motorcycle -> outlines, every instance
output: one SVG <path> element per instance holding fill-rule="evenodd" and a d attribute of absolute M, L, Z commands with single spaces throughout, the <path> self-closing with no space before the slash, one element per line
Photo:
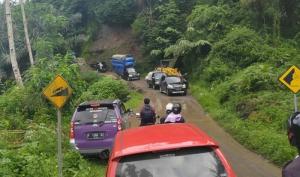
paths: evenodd
<path fill-rule="evenodd" d="M 144 126 L 155 125 L 157 121 L 157 119 L 160 119 L 160 117 L 161 116 L 157 115 L 155 117 L 155 122 L 154 123 L 150 122 L 152 123 L 147 123 L 139 126 Z M 140 114 L 141 113 L 136 113 L 136 118 L 141 119 Z M 158 124 L 159 124 L 159 123 L 158 122 Z"/>

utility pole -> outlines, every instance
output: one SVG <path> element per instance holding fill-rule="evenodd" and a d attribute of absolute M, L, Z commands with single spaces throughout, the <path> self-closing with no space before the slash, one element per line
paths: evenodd
<path fill-rule="evenodd" d="M 30 62 L 32 66 L 34 65 L 34 61 L 32 51 L 29 37 L 28 32 L 27 22 L 24 6 L 25 2 L 24 4 L 24 0 L 20 0 L 21 9 L 23 20 L 24 29 L 26 44 L 29 55 Z"/>
<path fill-rule="evenodd" d="M 18 85 L 22 87 L 23 87 L 23 83 L 21 75 L 19 69 L 16 57 L 16 54 L 14 40 L 13 31 L 12 22 L 11 13 L 10 4 L 10 0 L 5 0 L 5 7 L 6 19 L 8 35 L 9 44 L 10 58 L 12 66 L 12 67 L 17 84 Z"/>

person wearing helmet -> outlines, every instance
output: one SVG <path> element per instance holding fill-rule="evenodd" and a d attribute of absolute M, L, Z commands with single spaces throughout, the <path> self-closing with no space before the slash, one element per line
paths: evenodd
<path fill-rule="evenodd" d="M 296 147 L 298 151 L 298 153 L 299 155 L 300 153 L 300 112 L 296 112 L 292 114 L 292 115 L 288 120 L 288 133 L 287 131 L 289 141 L 291 145 Z M 300 175 L 300 157 L 297 155 L 295 159 L 287 163 L 283 168 L 282 173 L 282 177 L 299 177 Z"/>
<path fill-rule="evenodd" d="M 173 104 L 172 103 L 168 103 L 166 106 L 166 115 L 160 119 L 160 124 L 162 124 L 166 121 L 165 120 L 170 113 L 172 112 Z"/>
<path fill-rule="evenodd" d="M 184 123 L 185 121 L 182 115 L 181 114 L 181 104 L 179 103 L 174 103 L 172 107 L 172 111 L 167 117 L 165 120 L 165 123 Z"/>
<path fill-rule="evenodd" d="M 144 101 L 144 105 L 141 111 L 140 110 L 140 115 L 141 121 L 140 126 L 150 125 L 155 124 L 156 120 L 156 115 L 155 111 L 150 105 L 150 100 L 149 98 L 145 98 Z"/>

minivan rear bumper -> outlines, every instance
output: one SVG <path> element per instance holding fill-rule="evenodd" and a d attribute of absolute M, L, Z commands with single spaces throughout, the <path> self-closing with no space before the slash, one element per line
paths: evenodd
<path fill-rule="evenodd" d="M 78 150 L 80 154 L 89 155 L 95 155 L 100 154 L 104 151 L 107 151 L 107 149 L 110 153 L 111 149 L 110 147 L 106 147 L 108 148 L 93 149 L 78 149 Z"/>
<path fill-rule="evenodd" d="M 86 155 L 95 155 L 100 154 L 104 151 L 108 151 L 107 150 L 110 152 L 111 151 L 111 147 L 110 146 L 108 147 L 103 147 L 95 149 L 85 149 L 79 148 L 77 147 L 75 142 L 74 139 L 71 139 L 70 142 L 72 148 L 77 151 L 81 154 Z"/>

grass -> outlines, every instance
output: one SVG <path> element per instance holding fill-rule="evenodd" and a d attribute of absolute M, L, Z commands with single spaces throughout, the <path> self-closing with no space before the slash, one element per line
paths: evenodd
<path fill-rule="evenodd" d="M 140 106 L 143 100 L 143 95 L 141 93 L 134 91 L 135 92 L 130 92 L 130 98 L 131 96 L 130 100 L 125 103 L 125 105 L 127 109 L 129 108 L 133 109 L 134 108 L 138 108 L 139 104 Z"/>
<path fill-rule="evenodd" d="M 248 148 L 263 156 L 271 161 L 275 164 L 281 166 L 287 161 L 293 158 L 296 154 L 296 150 L 289 145 L 286 134 L 282 131 L 278 131 L 272 124 L 262 121 L 256 121 L 260 119 L 259 114 L 256 115 L 256 119 L 255 121 L 247 119 L 243 120 L 237 114 L 231 107 L 230 102 L 226 104 L 220 104 L 219 99 L 213 89 L 209 89 L 202 84 L 198 82 L 194 82 L 191 86 L 191 90 L 192 94 L 210 115 L 212 117 L 221 125 L 238 141 L 243 145 Z M 281 109 L 278 105 L 277 107 L 273 107 L 273 109 Z M 261 110 L 257 110 L 257 112 L 265 112 L 262 108 Z"/>
<path fill-rule="evenodd" d="M 98 158 L 87 158 L 84 160 L 86 160 L 88 165 L 91 169 L 92 173 L 93 172 L 92 176 L 88 176 L 91 177 L 104 177 L 106 172 L 107 162 L 103 160 L 99 160 Z"/>

